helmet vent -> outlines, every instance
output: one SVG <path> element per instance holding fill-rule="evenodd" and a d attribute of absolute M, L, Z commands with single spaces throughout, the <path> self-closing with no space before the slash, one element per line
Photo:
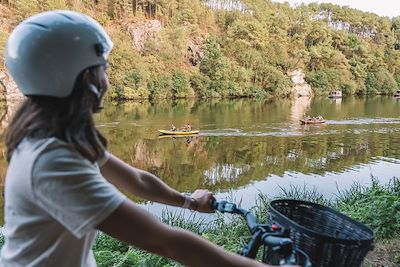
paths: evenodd
<path fill-rule="evenodd" d="M 45 25 L 38 23 L 34 22 L 30 22 L 29 24 L 36 27 L 46 30 L 50 30 L 48 29 L 50 28 Z"/>
<path fill-rule="evenodd" d="M 105 50 L 102 44 L 100 43 L 99 43 L 95 45 L 95 50 L 98 56 L 103 56 L 103 55 L 105 51 Z"/>
<path fill-rule="evenodd" d="M 66 14 L 64 13 L 57 13 L 61 16 L 62 16 L 71 21 L 74 21 L 74 19 Z"/>

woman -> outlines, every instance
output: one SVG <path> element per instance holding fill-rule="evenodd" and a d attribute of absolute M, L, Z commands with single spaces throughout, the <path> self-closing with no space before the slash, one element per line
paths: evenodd
<path fill-rule="evenodd" d="M 92 113 L 101 111 L 108 84 L 106 73 L 108 55 L 113 45 L 108 35 L 98 23 L 83 14 L 69 11 L 50 11 L 30 17 L 15 28 L 8 40 L 5 55 L 7 68 L 22 92 L 27 98 L 16 113 L 8 129 L 6 140 L 9 164 L 5 182 L 5 243 L 1 251 L 0 266 L 96 266 L 91 248 L 96 228 L 122 241 L 143 249 L 175 260 L 189 266 L 265 266 L 260 263 L 228 252 L 190 232 L 163 224 L 124 196 L 115 186 L 122 187 L 132 193 L 149 200 L 204 212 L 212 212 L 211 203 L 214 199 L 212 193 L 205 190 L 197 190 L 190 196 L 184 196 L 164 183 L 157 177 L 147 172 L 131 167 L 106 150 L 107 140 L 95 129 Z"/>

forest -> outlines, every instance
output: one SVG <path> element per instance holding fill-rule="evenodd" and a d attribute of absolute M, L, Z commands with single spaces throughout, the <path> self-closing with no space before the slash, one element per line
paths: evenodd
<path fill-rule="evenodd" d="M 286 3 L 277 3 L 267 0 L 90 0 L 0 0 L 0 7 L 2 24 L 0 28 L 0 68 L 4 68 L 3 52 L 5 43 L 13 27 L 29 16 L 42 11 L 54 9 L 68 9 L 80 11 L 97 19 L 107 30 L 116 45 L 110 56 L 109 76 L 111 85 L 110 100 L 190 98 L 262 97 L 286 97 L 291 95 L 292 82 L 287 73 L 298 68 L 305 73 L 305 80 L 310 84 L 315 95 L 324 95 L 333 90 L 342 90 L 344 95 L 391 94 L 400 88 L 400 16 L 391 18 L 331 4 L 312 4 L 293 7 Z M 146 39 L 141 49 L 134 49 L 130 29 L 136 25 L 155 20 L 160 24 L 160 30 Z"/>

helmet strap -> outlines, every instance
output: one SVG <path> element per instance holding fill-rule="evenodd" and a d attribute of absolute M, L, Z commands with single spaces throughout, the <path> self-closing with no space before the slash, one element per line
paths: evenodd
<path fill-rule="evenodd" d="M 94 84 L 90 83 L 89 82 L 88 89 L 89 91 L 93 93 L 96 97 L 96 106 L 93 107 L 93 112 L 96 113 L 100 112 L 103 108 L 103 106 L 101 106 L 101 94 L 99 90 Z"/>
<path fill-rule="evenodd" d="M 100 93 L 98 89 L 94 84 L 90 83 L 89 83 L 88 87 L 89 91 L 91 91 L 96 97 L 99 102 L 101 95 L 100 97 Z"/>

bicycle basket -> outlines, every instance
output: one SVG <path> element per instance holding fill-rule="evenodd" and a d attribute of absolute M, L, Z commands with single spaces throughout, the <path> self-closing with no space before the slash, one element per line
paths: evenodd
<path fill-rule="evenodd" d="M 274 222 L 283 227 L 290 230 L 290 237 L 294 242 L 294 247 L 302 250 L 309 255 L 313 266 L 332 267 L 359 267 L 369 250 L 373 249 L 374 234 L 370 228 L 328 207 L 309 202 L 285 199 L 270 201 L 269 210 L 270 222 Z"/>

